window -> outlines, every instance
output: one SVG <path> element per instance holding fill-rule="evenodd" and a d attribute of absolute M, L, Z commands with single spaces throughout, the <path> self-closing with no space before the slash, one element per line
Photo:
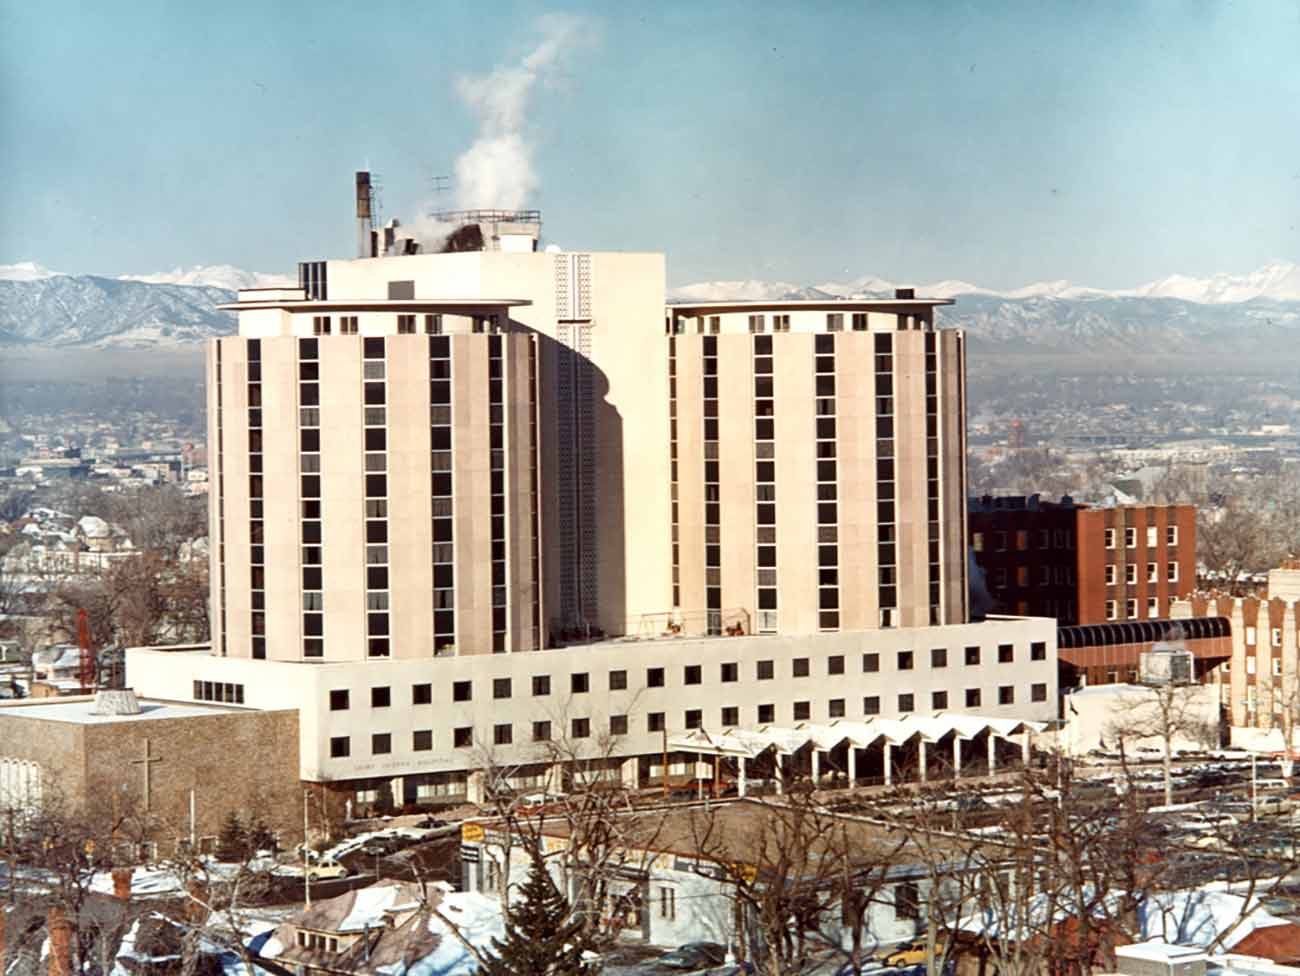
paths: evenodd
<path fill-rule="evenodd" d="M 544 720 L 532 722 L 532 738 L 534 742 L 547 742 L 551 740 L 551 725 L 550 721 Z"/>
<path fill-rule="evenodd" d="M 1133 563 L 1128 563 L 1125 567 L 1125 582 L 1130 585 L 1137 583 L 1137 566 Z"/>
<path fill-rule="evenodd" d="M 391 753 L 391 734 L 387 733 L 374 733 L 371 737 L 371 751 L 372 755 L 385 755 Z"/>
<path fill-rule="evenodd" d="M 1124 530 L 1125 548 L 1135 548 L 1137 544 L 1137 532 L 1136 527 L 1126 527 Z"/>
<path fill-rule="evenodd" d="M 1107 564 L 1105 568 L 1105 581 L 1107 585 L 1114 585 L 1117 579 L 1116 566 L 1113 564 Z"/>
<path fill-rule="evenodd" d="M 1047 683 L 1035 683 L 1031 685 L 1031 701 L 1036 702 L 1045 702 L 1047 699 Z"/>
<path fill-rule="evenodd" d="M 1167 582 L 1177 582 L 1179 577 L 1178 570 L 1178 562 L 1172 561 L 1167 564 Z"/>
<path fill-rule="evenodd" d="M 1046 642 L 1040 641 L 1031 642 L 1030 648 L 1031 654 L 1031 661 L 1042 661 L 1046 660 Z"/>
<path fill-rule="evenodd" d="M 913 651 L 901 651 L 897 653 L 897 667 L 900 671 L 913 669 L 914 663 L 914 658 Z"/>
<path fill-rule="evenodd" d="M 845 660 L 843 655 L 833 655 L 828 658 L 828 675 L 843 675 L 845 672 Z"/>
<path fill-rule="evenodd" d="M 1105 618 L 1108 620 L 1113 620 L 1117 619 L 1117 605 L 1115 600 L 1107 600 L 1105 603 Z"/>
<path fill-rule="evenodd" d="M 809 658 L 795 658 L 792 663 L 792 673 L 795 678 L 807 677 L 810 672 Z"/>
<path fill-rule="evenodd" d="M 614 670 L 609 672 L 609 690 L 616 691 L 626 690 L 627 686 L 627 674 L 626 670 Z"/>
<path fill-rule="evenodd" d="M 413 740 L 412 745 L 413 751 L 431 751 L 433 747 L 432 730 L 417 730 L 413 732 Z"/>
<path fill-rule="evenodd" d="M 398 334 L 414 334 L 416 330 L 416 316 L 412 314 L 400 314 L 397 316 Z"/>
<path fill-rule="evenodd" d="M 996 551 L 1005 551 L 1007 548 L 1007 532 L 999 530 L 1000 531 L 995 531 L 994 536 Z"/>
<path fill-rule="evenodd" d="M 864 673 L 875 673 L 880 671 L 880 664 L 879 653 L 864 653 L 862 656 L 862 669 Z"/>
<path fill-rule="evenodd" d="M 984 552 L 984 536 L 983 532 L 974 532 L 972 535 L 972 548 L 974 552 Z"/>
<path fill-rule="evenodd" d="M 550 675 L 539 675 L 532 677 L 532 695 L 536 697 L 548 696 L 550 693 Z"/>
<path fill-rule="evenodd" d="M 453 730 L 453 744 L 454 748 L 471 748 L 473 744 L 473 731 L 471 727 L 458 727 Z"/>
<path fill-rule="evenodd" d="M 468 681 L 457 681 L 453 683 L 453 702 L 467 702 L 472 700 L 472 682 Z"/>
<path fill-rule="evenodd" d="M 1271 641 L 1273 646 L 1281 646 L 1282 642 L 1282 632 L 1280 628 L 1271 628 Z"/>
<path fill-rule="evenodd" d="M 586 718 L 573 718 L 571 724 L 571 734 L 574 739 L 590 737 L 591 730 L 590 725 L 590 719 Z"/>
<path fill-rule="evenodd" d="M 358 334 L 358 316 L 340 316 L 340 334 L 349 335 L 354 335 Z"/>
<path fill-rule="evenodd" d="M 722 682 L 727 683 L 738 682 L 739 667 L 737 662 L 725 662 L 720 665 L 720 678 Z"/>
<path fill-rule="evenodd" d="M 425 314 L 424 319 L 424 330 L 426 334 L 435 335 L 442 334 L 443 329 L 442 314 L 433 313 L 435 314 Z"/>
<path fill-rule="evenodd" d="M 874 716 L 880 714 L 880 700 L 879 696 L 866 696 L 863 700 L 863 713 L 867 716 Z"/>
<path fill-rule="evenodd" d="M 965 704 L 967 708 L 978 708 L 981 704 L 981 690 L 977 688 L 973 688 L 965 690 Z"/>
<path fill-rule="evenodd" d="M 796 701 L 793 706 L 793 716 L 795 721 L 806 721 L 810 719 L 811 713 L 810 702 L 806 701 Z"/>
<path fill-rule="evenodd" d="M 508 723 L 494 724 L 493 735 L 493 739 L 494 745 L 511 745 L 513 736 L 512 729 L 512 725 Z"/>
<path fill-rule="evenodd" d="M 348 737 L 332 737 L 330 740 L 330 758 L 347 758 L 350 754 L 350 741 Z"/>
<path fill-rule="evenodd" d="M 979 646 L 968 646 L 964 648 L 964 661 L 967 666 L 978 666 L 980 663 L 981 651 Z"/>
<path fill-rule="evenodd" d="M 1175 525 L 1171 525 L 1166 527 L 1166 544 L 1169 546 L 1176 546 L 1178 543 L 1178 527 Z"/>
<path fill-rule="evenodd" d="M 372 708 L 385 708 L 391 706 L 391 696 L 389 687 L 386 686 L 382 687 L 371 687 L 370 702 Z"/>
<path fill-rule="evenodd" d="M 920 918 L 919 886 L 914 882 L 902 882 L 894 886 L 894 909 L 896 918 L 915 920 Z"/>
<path fill-rule="evenodd" d="M 684 717 L 685 729 L 697 729 L 702 727 L 702 710 L 698 709 L 686 710 Z"/>
<path fill-rule="evenodd" d="M 911 713 L 914 709 L 914 695 L 911 693 L 902 693 L 898 695 L 898 711 L 902 713 Z"/>
<path fill-rule="evenodd" d="M 1115 530 L 1111 528 L 1104 529 L 1104 547 L 1109 550 L 1115 548 L 1116 536 Z"/>
<path fill-rule="evenodd" d="M 1247 625 L 1245 633 L 1245 643 L 1248 645 L 1256 645 L 1256 627 L 1252 625 Z"/>
<path fill-rule="evenodd" d="M 1159 601 L 1157 597 L 1147 597 L 1147 617 L 1153 619 L 1160 617 L 1159 608 Z"/>
<path fill-rule="evenodd" d="M 684 683 L 687 685 L 698 685 L 702 683 L 702 668 L 698 665 L 690 665 L 684 667 Z"/>
<path fill-rule="evenodd" d="M 948 659 L 946 648 L 933 648 L 930 653 L 931 659 L 931 668 L 946 668 Z"/>
<path fill-rule="evenodd" d="M 771 660 L 761 660 L 756 663 L 756 674 L 757 680 L 772 680 L 774 677 L 774 662 Z"/>
<path fill-rule="evenodd" d="M 647 714 L 647 729 L 651 732 L 662 732 L 666 729 L 665 720 L 665 713 L 661 712 L 652 712 Z"/>
<path fill-rule="evenodd" d="M 412 686 L 412 705 L 424 705 L 431 704 L 432 700 L 432 686 L 428 683 L 420 683 Z"/>
<path fill-rule="evenodd" d="M 665 673 L 663 667 L 653 667 L 647 669 L 647 687 L 655 688 L 664 686 Z"/>
<path fill-rule="evenodd" d="M 1013 663 L 1014 659 L 1014 646 L 1011 644 L 1000 644 L 997 649 L 998 655 L 998 662 L 1003 664 L 1008 663 Z"/>
<path fill-rule="evenodd" d="M 571 694 L 583 694 L 588 693 L 590 688 L 589 673 L 573 673 L 571 676 Z"/>
<path fill-rule="evenodd" d="M 948 695 L 947 691 L 934 691 L 932 694 L 932 709 L 937 711 L 948 709 Z"/>
<path fill-rule="evenodd" d="M 846 700 L 841 698 L 831 699 L 828 704 L 828 717 L 832 719 L 843 718 L 846 714 Z"/>
<path fill-rule="evenodd" d="M 1153 583 L 1158 582 L 1158 564 L 1154 562 L 1148 562 L 1147 565 L 1146 576 L 1147 582 Z"/>
<path fill-rule="evenodd" d="M 998 701 L 999 705 L 1013 705 L 1015 700 L 1014 690 L 1014 686 L 1006 685 L 1004 686 L 999 686 L 998 693 Z"/>
<path fill-rule="evenodd" d="M 350 694 L 346 688 L 341 690 L 331 690 L 329 694 L 329 707 L 330 711 L 348 710 Z"/>
<path fill-rule="evenodd" d="M 624 736 L 628 734 L 629 723 L 627 714 L 610 716 L 609 722 L 610 732 L 611 736 Z"/>
<path fill-rule="evenodd" d="M 1125 606 L 1126 619 L 1135 619 L 1137 616 L 1137 608 L 1138 604 L 1136 599 L 1127 599 Z"/>
<path fill-rule="evenodd" d="M 660 914 L 661 918 L 669 920 L 675 920 L 675 889 L 668 887 L 660 887 L 659 891 L 660 895 Z"/>
<path fill-rule="evenodd" d="M 721 709 L 721 725 L 725 728 L 730 728 L 739 725 L 739 707 L 735 706 L 728 706 Z"/>
<path fill-rule="evenodd" d="M 760 704 L 757 708 L 757 721 L 761 724 L 770 724 L 775 722 L 775 704 Z"/>
<path fill-rule="evenodd" d="M 512 692 L 512 683 L 510 678 L 495 678 L 493 681 L 493 698 L 498 700 L 511 698 Z"/>

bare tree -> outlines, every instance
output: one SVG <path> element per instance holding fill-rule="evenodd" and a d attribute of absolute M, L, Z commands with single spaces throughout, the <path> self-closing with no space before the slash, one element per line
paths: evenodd
<path fill-rule="evenodd" d="M 1107 726 L 1107 737 L 1119 741 L 1121 752 L 1145 740 L 1156 739 L 1162 744 L 1165 797 L 1165 805 L 1173 804 L 1173 784 L 1172 759 L 1176 740 L 1189 740 L 1200 747 L 1213 748 L 1218 742 L 1217 719 L 1207 719 L 1205 713 L 1207 686 L 1193 684 L 1179 685 L 1172 682 L 1159 685 L 1141 686 L 1141 690 L 1118 699 L 1112 709 L 1112 716 Z"/>

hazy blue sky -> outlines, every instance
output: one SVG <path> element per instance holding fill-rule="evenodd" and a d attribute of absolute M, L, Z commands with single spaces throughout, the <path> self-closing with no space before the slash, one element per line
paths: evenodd
<path fill-rule="evenodd" d="M 667 251 L 671 282 L 754 276 L 807 282 L 872 274 L 914 281 L 960 278 L 997 288 L 1062 277 L 1101 287 L 1125 287 L 1170 273 L 1245 272 L 1272 260 L 1300 260 L 1300 2 L 1181 3 L 624 3 L 580 5 L 406 2 L 23 2 L 0 0 L 0 148 L 4 159 L 0 263 L 31 260 L 68 272 L 129 273 L 211 262 L 286 272 L 300 259 L 351 254 L 351 173 L 368 163 L 383 179 L 385 216 L 408 217 L 431 199 L 430 176 L 452 173 L 479 125 L 455 81 L 518 62 L 538 43 L 537 17 L 558 11 L 592 19 L 600 41 L 573 48 L 559 77 L 536 85 L 521 134 L 535 146 L 536 192 L 549 240 L 571 248 Z"/>

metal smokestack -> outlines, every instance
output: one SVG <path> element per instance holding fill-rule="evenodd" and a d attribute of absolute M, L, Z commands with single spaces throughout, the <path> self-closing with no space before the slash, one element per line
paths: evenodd
<path fill-rule="evenodd" d="M 355 175 L 357 231 L 357 257 L 361 258 L 372 257 L 372 229 L 373 225 L 371 175 L 368 171 L 357 171 Z"/>

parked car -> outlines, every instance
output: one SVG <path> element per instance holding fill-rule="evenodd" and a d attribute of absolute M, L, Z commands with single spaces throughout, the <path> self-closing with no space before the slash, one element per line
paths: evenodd
<path fill-rule="evenodd" d="M 642 967 L 637 968 L 637 972 L 647 974 L 677 972 L 688 972 L 722 965 L 726 958 L 726 948 L 720 944 L 709 942 L 697 942 L 684 944 Z"/>
<path fill-rule="evenodd" d="M 416 823 L 415 827 L 422 829 L 434 829 L 449 826 L 451 822 L 434 817 L 429 816 Z"/>
<path fill-rule="evenodd" d="M 927 958 L 927 946 L 925 940 L 918 939 L 896 946 L 880 958 L 886 967 L 905 967 L 925 963 Z"/>
<path fill-rule="evenodd" d="M 345 865 L 331 859 L 325 859 L 309 864 L 304 873 L 305 877 L 315 880 L 327 880 L 347 877 L 351 873 Z"/>

